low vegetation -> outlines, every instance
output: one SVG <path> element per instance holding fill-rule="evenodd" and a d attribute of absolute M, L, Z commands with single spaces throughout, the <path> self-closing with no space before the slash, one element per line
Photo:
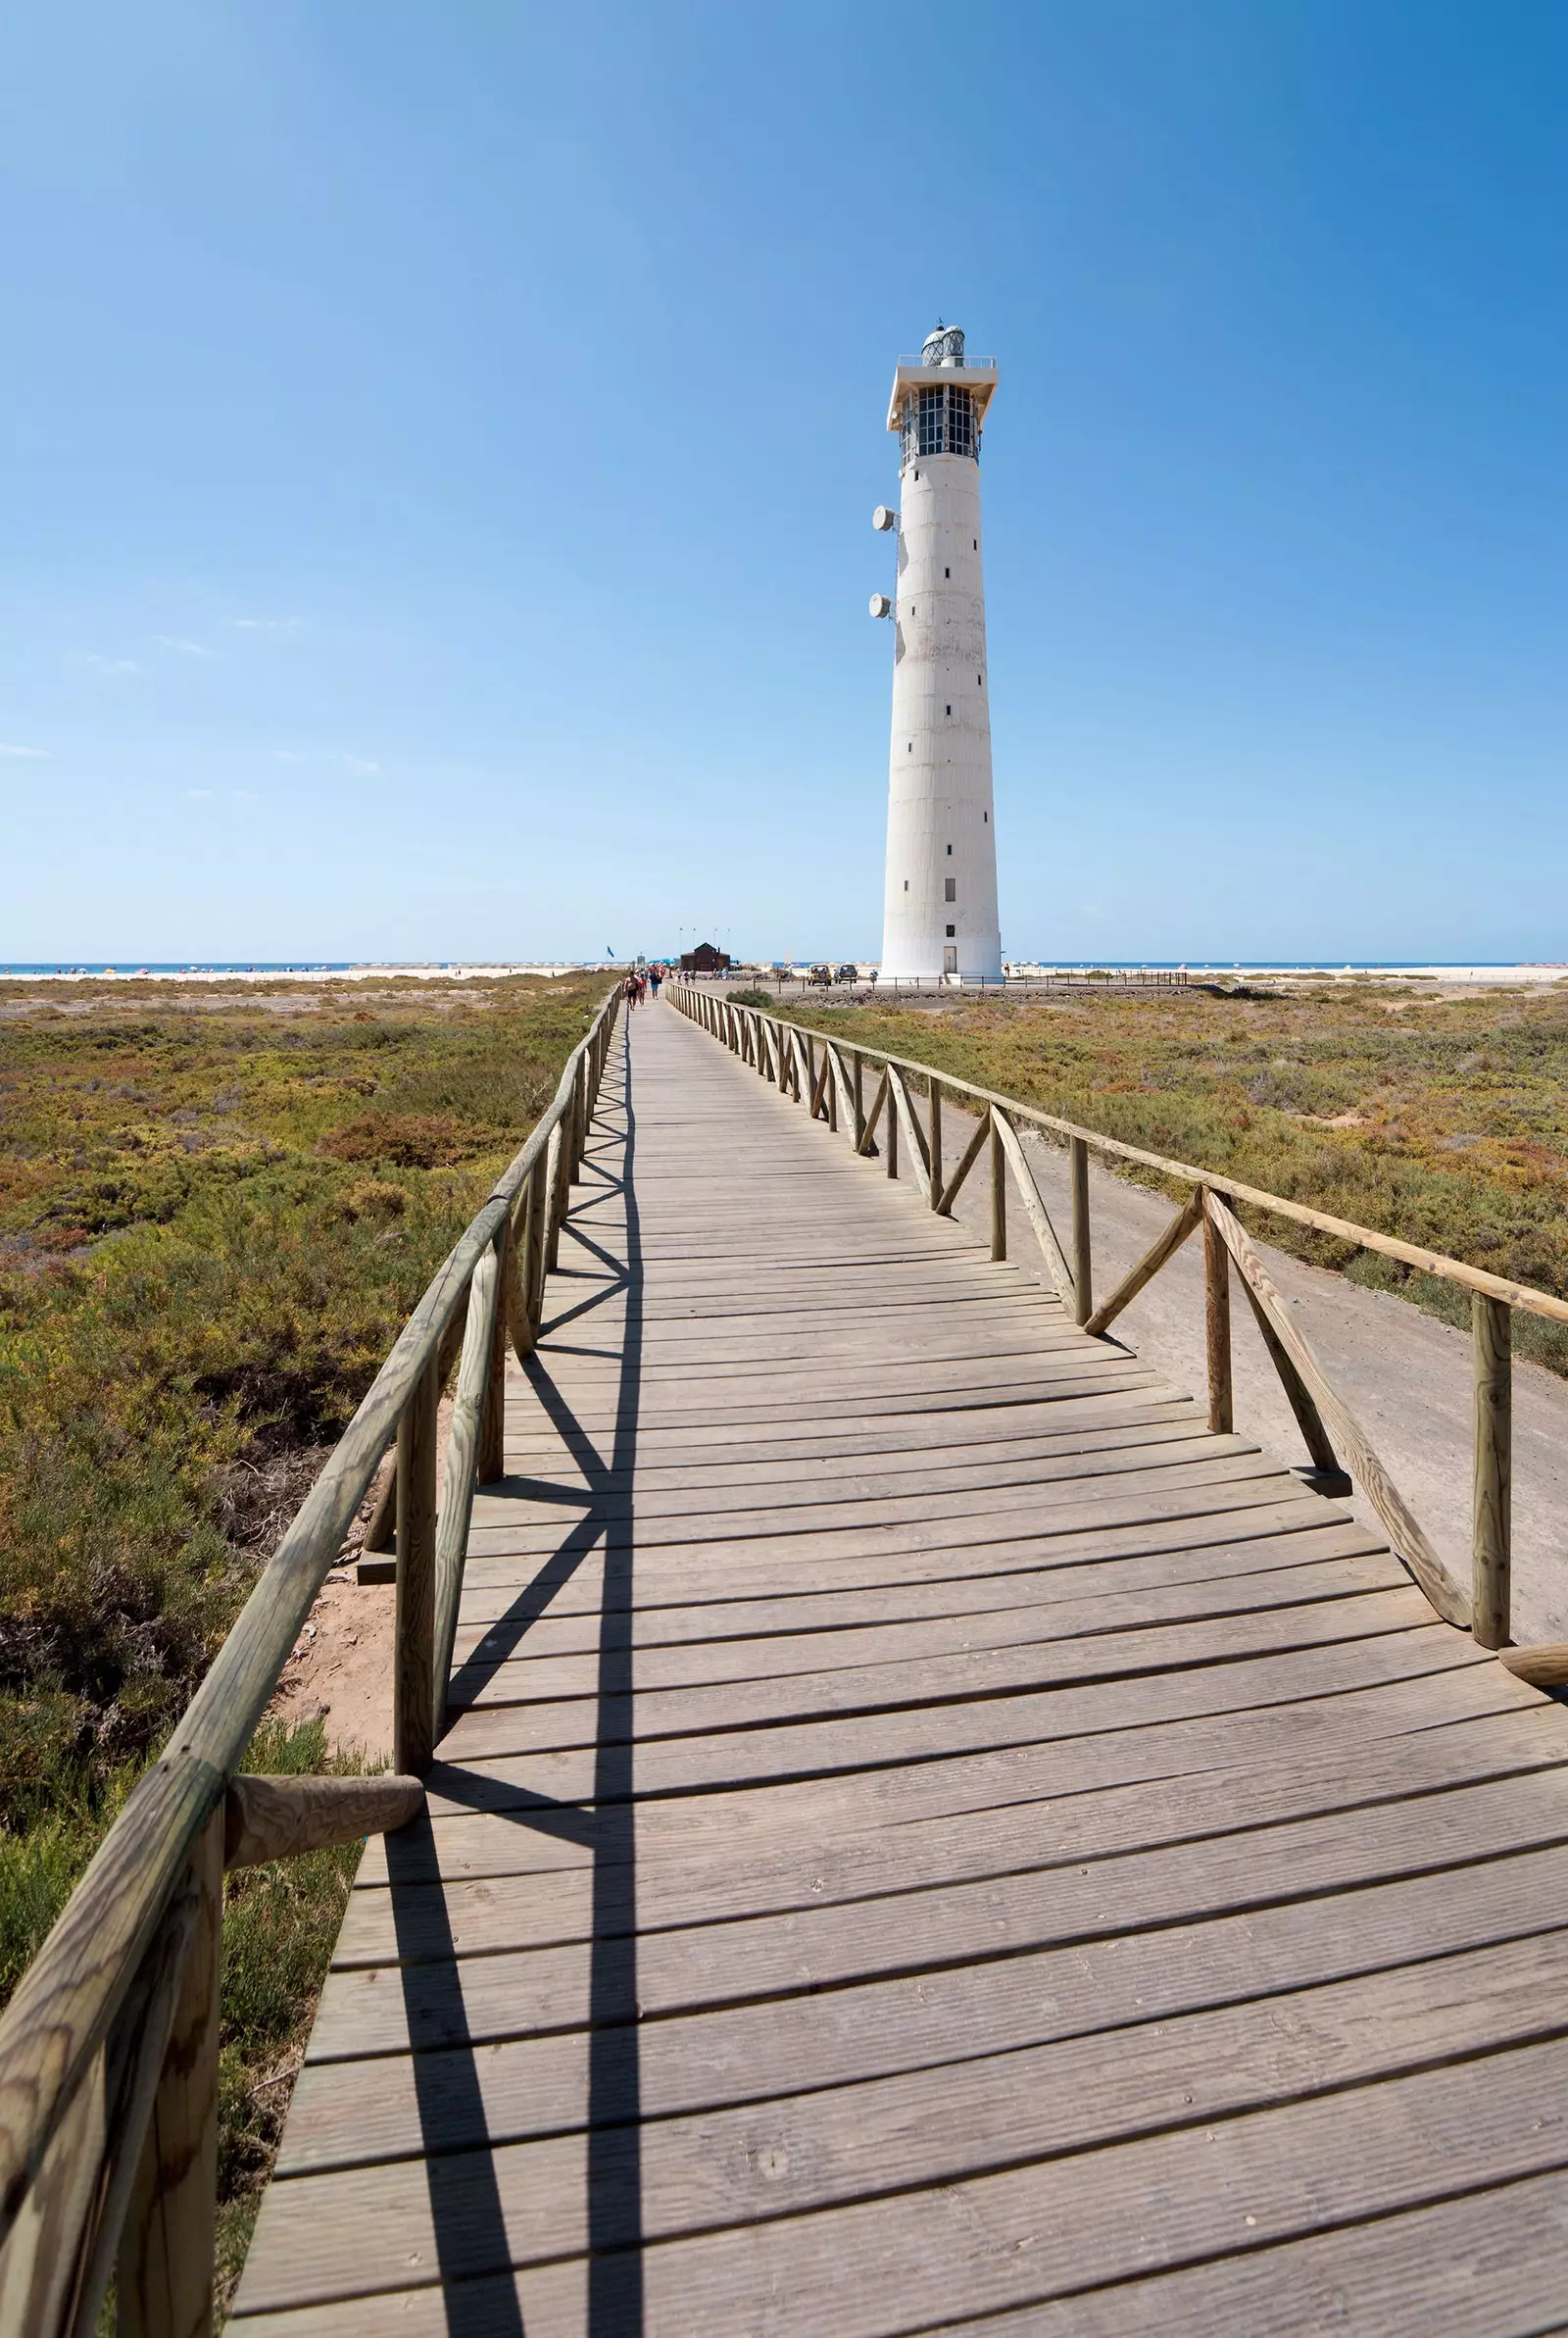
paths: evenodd
<path fill-rule="evenodd" d="M 172 985 L 51 985 L 38 996 L 0 993 L 0 1998 L 7 1997 L 105 1828 L 198 1682 L 257 1573 L 437 1265 L 545 1105 L 605 986 L 588 978 L 351 990 L 275 986 L 234 997 Z M 224 1945 L 222 2135 L 225 2254 L 237 2263 L 354 1865 L 352 1854 L 321 1854 L 232 1880 Z M 314 1725 L 264 1727 L 250 1765 L 269 1769 L 356 1766 Z"/>
<path fill-rule="evenodd" d="M 1044 1003 L 957 1000 L 933 1008 L 787 1006 L 795 1019 L 944 1070 L 1152 1151 L 1198 1165 L 1568 1298 L 1568 999 L 1553 991 L 1446 997 L 1369 983 L 1266 993 L 1197 992 L 1154 998 L 1085 996 Z M 1468 1319 L 1465 1294 L 1433 1277 L 1258 1213 L 1253 1223 L 1270 1241 L 1364 1282 L 1394 1289 L 1450 1320 Z M 1558 1326 L 1520 1315 L 1514 1328 L 1520 1352 L 1568 1372 L 1568 1335 Z"/>

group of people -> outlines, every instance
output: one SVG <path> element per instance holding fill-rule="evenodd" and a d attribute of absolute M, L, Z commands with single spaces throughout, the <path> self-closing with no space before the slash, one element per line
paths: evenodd
<path fill-rule="evenodd" d="M 664 970 L 658 966 L 651 966 L 644 971 L 630 970 L 625 977 L 623 991 L 630 1012 L 649 997 L 657 1004 Z"/>

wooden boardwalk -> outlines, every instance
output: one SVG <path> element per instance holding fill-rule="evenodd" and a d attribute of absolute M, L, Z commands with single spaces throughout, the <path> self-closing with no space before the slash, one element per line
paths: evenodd
<path fill-rule="evenodd" d="M 1439 1621 L 1386 1550 L 1241 1436 L 1211 1436 L 1194 1403 L 1110 1343 L 1088 1340 L 1025 1272 L 991 1259 L 665 1006 L 616 1042 L 539 1354 L 510 1386 L 507 1481 L 476 1502 L 451 1703 L 423 1824 L 368 1848 L 237 2302 L 244 2338 L 464 2332 L 477 2338 L 825 2338 L 897 2333 L 1522 2333 L 1568 2327 L 1568 1730 L 1562 1711 Z"/>

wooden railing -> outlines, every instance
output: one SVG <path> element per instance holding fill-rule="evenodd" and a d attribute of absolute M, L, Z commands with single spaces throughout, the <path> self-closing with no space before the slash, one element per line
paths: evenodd
<path fill-rule="evenodd" d="M 193 2338 L 212 2329 L 218 2125 L 219 1974 L 224 1867 L 351 1841 L 407 1822 L 423 1805 L 421 1778 L 441 1729 L 474 1485 L 502 1475 L 506 1343 L 522 1359 L 537 1340 L 547 1266 L 553 1265 L 615 1020 L 619 989 L 609 996 L 565 1067 L 551 1105 L 429 1285 L 263 1574 L 159 1761 L 138 1783 L 0 2018 L 0 2334 L 18 2338 L 93 2338 L 113 2274 L 121 2338 Z M 320 1587 L 395 1435 L 397 1574 L 393 1777 L 273 1779 L 236 1773 Z M 459 1369 L 441 1499 L 437 1504 L 437 1405 L 453 1361 Z"/>
<path fill-rule="evenodd" d="M 1203 1233 L 1209 1426 L 1222 1433 L 1233 1426 L 1230 1316 L 1232 1267 L 1283 1385 L 1311 1460 L 1301 1474 L 1321 1492 L 1347 1494 L 1358 1482 L 1398 1554 L 1436 1611 L 1525 1678 L 1544 1687 L 1568 1684 L 1568 1645 L 1510 1648 L 1511 1314 L 1514 1309 L 1568 1323 L 1568 1301 L 1208 1170 L 1122 1142 L 930 1067 L 829 1036 L 686 981 L 666 989 L 668 1001 L 816 1117 L 847 1135 L 858 1155 L 876 1154 L 880 1126 L 887 1175 L 899 1176 L 902 1156 L 928 1206 L 945 1216 L 984 1151 L 990 1160 L 992 1256 L 1007 1256 L 1007 1193 L 1016 1190 L 1063 1309 L 1088 1334 L 1099 1337 L 1200 1226 Z M 1472 1582 L 1456 1583 L 1286 1305 L 1232 1206 L 1237 1203 L 1295 1221 L 1468 1289 L 1472 1298 L 1473 1396 Z M 1097 1306 L 1093 1291 L 1088 1162 L 1091 1154 L 1152 1171 L 1193 1190 L 1148 1253 Z M 1023 1123 L 1066 1147 L 1071 1200 L 1067 1241 L 1058 1235 L 1018 1138 Z M 966 1147 L 951 1172 L 945 1167 L 942 1112 L 945 1095 L 978 1116 Z"/>

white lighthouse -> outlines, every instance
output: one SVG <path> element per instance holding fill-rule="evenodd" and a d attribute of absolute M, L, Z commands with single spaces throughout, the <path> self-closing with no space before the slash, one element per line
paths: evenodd
<path fill-rule="evenodd" d="M 997 979 L 1001 974 L 979 484 L 980 429 L 998 378 L 994 360 L 966 358 L 962 330 L 940 327 L 927 337 L 917 361 L 899 361 L 886 426 L 901 437 L 901 512 L 878 507 L 873 524 L 898 531 L 897 597 L 873 596 L 872 613 L 894 619 L 895 642 L 882 977 Z"/>

